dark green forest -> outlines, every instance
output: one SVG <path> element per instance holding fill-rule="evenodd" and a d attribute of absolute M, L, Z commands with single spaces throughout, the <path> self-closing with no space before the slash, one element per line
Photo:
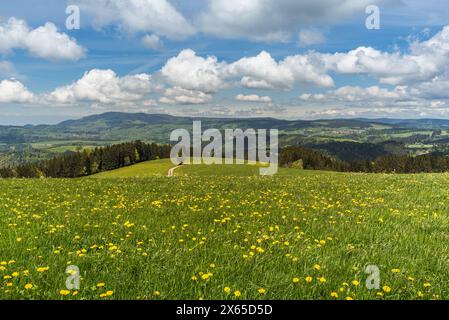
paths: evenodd
<path fill-rule="evenodd" d="M 141 162 L 163 158 L 169 158 L 170 154 L 171 146 L 167 145 L 149 144 L 138 141 L 126 143 L 97 148 L 90 150 L 88 149 L 81 152 L 74 152 L 56 156 L 49 160 L 45 160 L 37 163 L 30 163 L 9 167 L 0 168 L 0 177 L 7 178 L 38 178 L 42 177 L 57 178 L 72 178 L 86 176 L 105 171 L 113 170 Z"/>
<path fill-rule="evenodd" d="M 380 156 L 373 160 L 344 161 L 333 158 L 312 150 L 300 147 L 288 147 L 281 150 L 279 162 L 281 166 L 288 167 L 294 166 L 297 161 L 301 160 L 304 169 L 319 170 L 329 170 L 343 172 L 385 173 L 440 173 L 449 171 L 449 156 L 435 153 L 418 156 L 412 156 L 408 155 L 400 156 Z"/>

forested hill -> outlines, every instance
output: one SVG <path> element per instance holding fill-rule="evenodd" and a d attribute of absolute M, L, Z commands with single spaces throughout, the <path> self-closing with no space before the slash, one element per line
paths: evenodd
<path fill-rule="evenodd" d="M 37 163 L 29 163 L 11 167 L 0 168 L 0 178 L 41 178 L 45 177 L 54 178 L 73 178 L 91 175 L 97 173 L 116 169 L 132 165 L 141 162 L 163 158 L 169 158 L 171 149 L 170 145 L 147 144 L 140 141 L 134 141 L 126 143 L 88 150 L 57 156 L 51 159 L 42 161 Z"/>
<path fill-rule="evenodd" d="M 202 118 L 180 117 L 160 114 L 128 113 L 111 112 L 103 114 L 89 116 L 76 120 L 68 120 L 55 125 L 19 126 L 0 126 L 0 143 L 34 142 L 45 139 L 94 139 L 114 141 L 119 140 L 127 141 L 139 139 L 146 140 L 151 139 L 159 143 L 167 143 L 167 136 L 173 130 L 181 127 L 190 129 L 194 120 L 201 120 L 204 128 L 215 128 L 219 129 L 230 128 L 278 129 L 283 133 L 291 135 L 308 133 L 313 136 L 317 130 L 326 136 L 336 136 L 361 135 L 365 132 L 373 133 L 377 130 L 388 131 L 402 131 L 412 128 L 418 130 L 442 130 L 449 129 L 449 120 L 433 120 L 429 119 L 417 120 L 405 120 L 383 119 L 374 120 L 362 119 L 337 119 L 306 121 L 302 120 L 295 120 L 291 121 L 269 118 Z"/>
<path fill-rule="evenodd" d="M 178 117 L 161 114 L 127 113 L 110 112 L 104 114 L 88 116 L 77 120 L 68 120 L 55 125 L 19 126 L 0 126 L 0 167 L 42 161 L 61 154 L 128 142 L 138 140 L 148 143 L 168 144 L 171 131 L 181 128 L 191 130 L 193 120 L 201 120 L 203 129 L 216 128 L 222 130 L 229 128 L 279 129 L 281 147 L 289 146 L 306 147 L 337 159 L 346 161 L 365 160 L 373 160 L 380 156 L 415 156 L 434 153 L 449 154 L 449 120 L 435 120 L 431 119 L 413 120 L 378 119 L 373 120 L 363 119 L 339 119 L 307 121 L 303 120 L 282 120 L 270 118 L 202 118 Z"/>

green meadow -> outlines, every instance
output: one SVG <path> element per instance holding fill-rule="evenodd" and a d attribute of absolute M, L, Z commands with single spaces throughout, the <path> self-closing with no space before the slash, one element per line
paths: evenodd
<path fill-rule="evenodd" d="M 157 160 L 146 162 L 139 163 L 132 166 L 125 167 L 115 170 L 102 172 L 95 175 L 91 176 L 91 178 L 107 179 L 118 178 L 143 178 L 159 176 L 167 176 L 169 169 L 174 166 L 169 159 L 163 159 L 161 160 Z"/>
<path fill-rule="evenodd" d="M 350 174 L 283 169 L 274 177 L 260 177 L 256 166 L 183 166 L 176 170 L 174 177 L 167 177 L 168 170 L 174 166 L 167 160 L 157 160 L 81 179 L 26 179 L 0 180 L 0 299 L 321 299 L 449 299 L 449 174 L 399 175 L 367 174 Z M 73 265 L 80 269 L 80 289 L 66 289 L 66 267 Z M 364 273 L 369 265 L 379 269 L 379 287 L 368 289 L 365 284 L 371 274 Z"/>

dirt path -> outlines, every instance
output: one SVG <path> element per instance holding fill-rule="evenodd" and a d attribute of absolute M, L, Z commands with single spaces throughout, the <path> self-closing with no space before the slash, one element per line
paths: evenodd
<path fill-rule="evenodd" d="M 179 165 L 175 167 L 174 167 L 170 169 L 169 169 L 168 173 L 168 177 L 174 177 L 174 174 L 175 170 L 183 166 L 184 165 Z"/>

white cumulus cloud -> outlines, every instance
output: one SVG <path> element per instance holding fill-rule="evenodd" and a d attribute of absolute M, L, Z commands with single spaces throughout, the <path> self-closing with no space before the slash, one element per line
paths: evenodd
<path fill-rule="evenodd" d="M 412 42 L 407 53 L 395 52 L 391 53 L 387 52 L 383 52 L 370 47 L 360 47 L 346 53 L 324 54 L 319 55 L 328 70 L 342 74 L 367 74 L 375 77 L 379 79 L 381 83 L 396 85 L 428 81 L 449 71 L 449 26 L 446 26 L 429 40 Z"/>
<path fill-rule="evenodd" d="M 267 52 L 263 51 L 258 56 L 245 57 L 231 63 L 219 62 L 216 56 L 203 57 L 199 56 L 191 49 L 185 49 L 177 56 L 169 59 L 165 66 L 161 69 L 161 73 L 169 84 L 189 90 L 195 90 L 210 93 L 215 93 L 224 88 L 228 87 L 236 80 L 242 87 L 257 89 L 292 89 L 296 83 L 326 87 L 333 87 L 334 81 L 326 72 L 324 61 L 318 59 L 313 55 L 305 55 L 289 56 L 278 62 Z"/>
<path fill-rule="evenodd" d="M 407 97 L 405 90 L 404 92 L 405 87 L 398 87 L 394 90 L 391 90 L 377 86 L 373 86 L 365 88 L 360 87 L 356 86 L 344 86 L 332 91 L 326 93 L 312 94 L 304 94 L 300 96 L 300 99 L 304 101 L 326 101 L 330 102 L 335 101 L 352 102 L 390 100 L 388 101 L 393 101 L 403 99 Z"/>
<path fill-rule="evenodd" d="M 190 36 L 195 33 L 195 30 L 189 21 L 167 0 L 79 0 L 74 2 L 79 5 L 82 11 L 91 15 L 95 26 L 100 27 L 118 24 L 121 29 L 128 32 L 150 32 L 170 38 L 176 39 Z"/>
<path fill-rule="evenodd" d="M 179 53 L 179 55 L 168 60 L 164 67 L 161 69 L 161 73 L 166 79 L 168 83 L 174 86 L 189 90 L 194 90 L 208 93 L 212 93 L 216 92 L 224 86 L 224 80 L 222 75 L 223 63 L 219 63 L 217 58 L 212 56 L 205 58 L 196 55 L 194 51 L 190 49 L 186 49 Z"/>
<path fill-rule="evenodd" d="M 10 53 L 15 49 L 22 49 L 26 50 L 36 57 L 53 60 L 78 60 L 84 57 L 86 49 L 78 45 L 75 39 L 69 37 L 67 34 L 58 32 L 57 28 L 53 23 L 47 22 L 45 25 L 32 30 L 23 19 L 10 18 L 8 21 L 0 23 L 0 53 Z"/>
<path fill-rule="evenodd" d="M 384 3 L 397 3 L 397 0 L 384 1 L 380 0 L 258 0 L 208 0 L 208 7 L 200 16 L 197 23 L 200 29 L 207 33 L 217 36 L 231 38 L 242 38 L 256 41 L 279 42 L 288 42 L 293 33 L 297 32 L 302 27 L 317 24 L 322 25 L 339 22 L 354 14 L 365 15 L 364 10 L 368 5 Z"/>
<path fill-rule="evenodd" d="M 159 99 L 159 102 L 165 104 L 179 104 L 183 105 L 194 104 L 205 104 L 211 101 L 213 97 L 209 94 L 205 93 L 201 91 L 184 89 L 179 87 L 175 87 L 166 89 L 164 96 Z"/>
<path fill-rule="evenodd" d="M 34 99 L 34 95 L 20 82 L 16 80 L 4 80 L 0 82 L 0 103 L 31 103 Z"/>
<path fill-rule="evenodd" d="M 267 96 L 260 96 L 255 94 L 249 95 L 238 94 L 235 98 L 237 101 L 254 102 L 262 102 L 267 103 L 272 102 L 272 101 L 271 97 Z"/>
<path fill-rule="evenodd" d="M 330 87 L 334 85 L 333 79 L 326 73 L 325 66 L 322 61 L 315 59 L 313 55 L 303 55 L 287 56 L 285 59 L 278 62 L 267 52 L 263 51 L 259 55 L 252 57 L 245 57 L 229 65 L 226 70 L 227 74 L 236 77 L 241 77 L 240 83 L 245 87 L 259 89 L 292 89 L 296 83 L 300 83 L 310 85 L 315 85 L 321 87 Z"/>
<path fill-rule="evenodd" d="M 154 88 L 151 76 L 147 74 L 130 75 L 122 77 L 118 77 L 114 71 L 108 70 L 93 69 L 92 71 L 86 72 L 82 78 L 72 84 L 58 88 L 46 96 L 46 100 L 50 102 L 62 104 L 74 104 L 80 102 L 94 102 L 104 104 L 117 104 L 131 102 L 138 102 L 144 99 Z"/>

